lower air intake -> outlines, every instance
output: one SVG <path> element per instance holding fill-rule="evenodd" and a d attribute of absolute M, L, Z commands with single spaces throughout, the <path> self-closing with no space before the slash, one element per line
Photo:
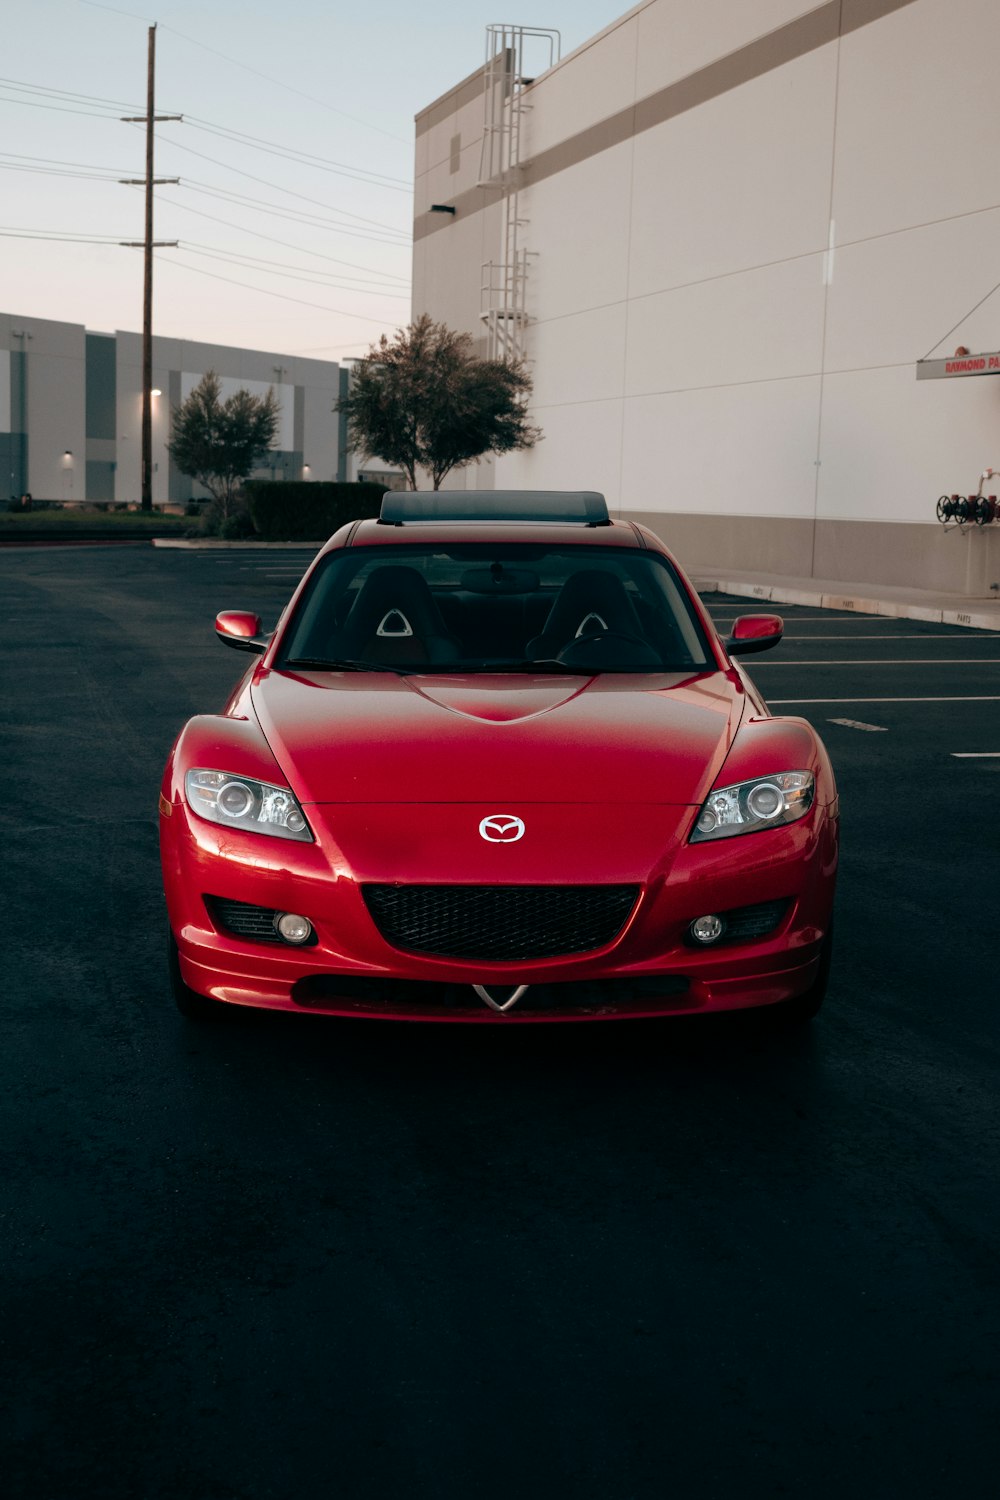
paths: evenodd
<path fill-rule="evenodd" d="M 206 896 L 205 901 L 210 916 L 217 929 L 225 934 L 251 941 L 288 946 L 276 928 L 276 921 L 282 914 L 281 910 L 254 905 L 225 898 Z M 301 947 L 313 946 L 317 940 L 314 933 L 307 943 L 294 945 Z"/>
<path fill-rule="evenodd" d="M 788 900 L 781 899 L 730 910 L 724 914 L 726 924 L 724 938 L 729 941 L 746 940 L 767 936 L 777 928 L 789 905 Z"/>
<path fill-rule="evenodd" d="M 622 931 L 640 893 L 637 885 L 565 886 L 465 886 L 365 885 L 362 890 L 368 909 L 383 938 L 396 948 L 456 959 L 495 962 L 517 962 L 586 952 L 606 946 Z"/>

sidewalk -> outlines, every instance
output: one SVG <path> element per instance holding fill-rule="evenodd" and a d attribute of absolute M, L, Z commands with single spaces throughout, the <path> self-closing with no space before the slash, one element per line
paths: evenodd
<path fill-rule="evenodd" d="M 842 581 L 787 576 L 750 571 L 726 570 L 725 574 L 693 569 L 690 576 L 700 592 L 717 592 L 747 598 L 759 603 L 781 603 L 962 626 L 976 629 L 1000 631 L 1000 594 L 983 597 L 975 597 L 870 583 L 846 583 Z"/>

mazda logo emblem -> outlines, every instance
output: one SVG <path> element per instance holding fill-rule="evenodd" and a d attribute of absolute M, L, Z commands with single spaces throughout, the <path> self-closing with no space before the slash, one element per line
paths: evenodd
<path fill-rule="evenodd" d="M 482 838 L 491 842 L 511 843 L 520 840 L 525 832 L 525 824 L 520 818 L 512 815 L 491 815 L 483 819 L 479 825 L 479 832 Z"/>

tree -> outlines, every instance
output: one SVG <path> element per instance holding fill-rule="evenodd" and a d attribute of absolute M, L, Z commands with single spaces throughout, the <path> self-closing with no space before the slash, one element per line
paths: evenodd
<path fill-rule="evenodd" d="M 450 470 L 462 468 L 484 455 L 532 448 L 542 433 L 527 422 L 526 404 L 533 383 L 521 364 L 476 359 L 470 335 L 454 331 L 424 315 L 389 339 L 384 335 L 355 366 L 350 392 L 334 408 L 347 416 L 351 443 L 365 460 L 379 459 L 404 469 L 411 489 L 417 489 L 417 469 L 428 470 L 435 491 Z"/>
<path fill-rule="evenodd" d="M 173 411 L 171 439 L 167 448 L 181 472 L 196 479 L 206 487 L 219 505 L 224 519 L 232 514 L 237 491 L 272 445 L 277 429 L 279 403 L 272 388 L 265 397 L 257 397 L 243 387 L 226 401 L 221 401 L 221 382 L 215 371 L 208 371 L 183 403 Z"/>

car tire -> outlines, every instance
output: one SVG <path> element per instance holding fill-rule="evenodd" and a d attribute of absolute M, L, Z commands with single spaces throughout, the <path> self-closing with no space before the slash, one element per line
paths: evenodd
<path fill-rule="evenodd" d="M 772 1007 L 770 1012 L 776 1024 L 783 1027 L 793 1027 L 806 1024 L 815 1018 L 821 1009 L 826 996 L 829 980 L 833 948 L 833 933 L 832 927 L 828 932 L 821 951 L 819 967 L 813 983 L 807 991 L 801 995 Z"/>
<path fill-rule="evenodd" d="M 217 1020 L 224 1014 L 224 1007 L 218 1002 L 200 995 L 189 987 L 183 979 L 180 968 L 177 945 L 172 930 L 168 928 L 168 970 L 171 992 L 178 1011 L 187 1019 L 200 1022 Z"/>

